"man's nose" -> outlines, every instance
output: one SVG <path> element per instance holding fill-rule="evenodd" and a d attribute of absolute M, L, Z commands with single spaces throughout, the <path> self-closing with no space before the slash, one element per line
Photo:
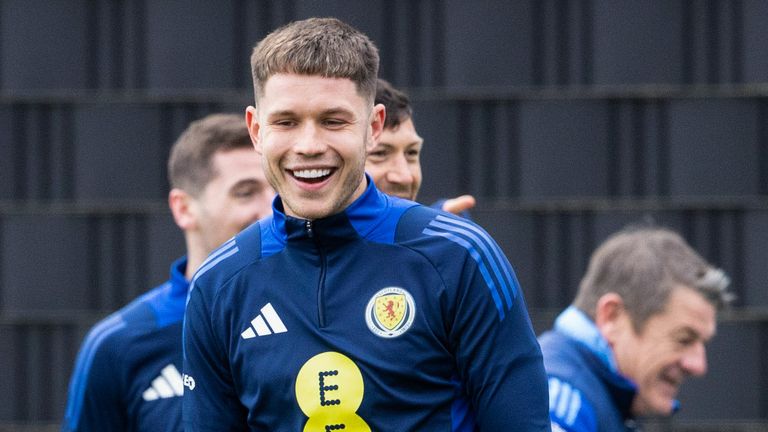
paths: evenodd
<path fill-rule="evenodd" d="M 327 148 L 321 136 L 319 127 L 311 122 L 306 122 L 300 129 L 294 147 L 294 151 L 299 154 L 309 155 L 322 153 Z"/>
<path fill-rule="evenodd" d="M 707 370 L 706 348 L 703 343 L 698 343 L 686 351 L 682 359 L 682 367 L 689 375 L 696 376 L 701 376 L 705 374 Z"/>
<path fill-rule="evenodd" d="M 413 183 L 413 175 L 410 169 L 407 161 L 404 156 L 399 155 L 394 157 L 387 172 L 387 179 L 390 183 L 405 184 L 409 184 Z"/>

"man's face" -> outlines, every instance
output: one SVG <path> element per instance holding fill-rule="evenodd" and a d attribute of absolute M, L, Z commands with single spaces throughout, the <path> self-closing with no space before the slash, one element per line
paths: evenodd
<path fill-rule="evenodd" d="M 372 177 L 377 187 L 385 193 L 411 200 L 415 200 L 421 184 L 422 178 L 420 160 L 420 156 L 423 140 L 416 132 L 412 119 L 409 118 L 395 128 L 386 128 L 382 131 L 377 144 L 368 154 L 366 162 L 366 170 Z"/>
<path fill-rule="evenodd" d="M 271 213 L 271 202 L 274 197 L 274 191 L 267 181 L 261 166 L 261 158 L 251 147 L 233 150 L 216 152 L 211 160 L 215 175 L 207 185 L 200 196 L 192 200 L 192 205 L 195 211 L 198 231 L 206 252 L 210 252 L 255 221 Z"/>
<path fill-rule="evenodd" d="M 665 309 L 661 312 L 650 317 L 639 334 L 634 331 L 627 319 L 619 337 L 612 344 L 621 373 L 632 380 L 639 388 L 632 408 L 635 415 L 668 415 L 672 413 L 674 400 L 684 379 L 689 376 L 700 376 L 706 373 L 707 365 L 705 344 L 714 336 L 716 325 L 716 308 L 701 295 L 688 287 L 679 287 L 671 293 Z"/>
<path fill-rule="evenodd" d="M 276 74 L 268 79 L 258 102 L 258 108 L 249 107 L 246 114 L 250 132 L 256 147 L 263 157 L 267 178 L 281 197 L 287 215 L 308 219 L 317 219 L 341 212 L 364 192 L 366 185 L 364 174 L 365 157 L 380 132 L 383 121 L 383 105 L 371 107 L 370 103 L 357 92 L 356 85 L 348 79 L 290 74 Z"/>

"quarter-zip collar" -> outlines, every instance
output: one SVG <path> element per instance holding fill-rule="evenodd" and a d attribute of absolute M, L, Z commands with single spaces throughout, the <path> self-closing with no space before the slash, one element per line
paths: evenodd
<path fill-rule="evenodd" d="M 389 210 L 397 198 L 393 198 L 379 191 L 368 174 L 366 174 L 367 185 L 364 193 L 342 212 L 324 218 L 313 220 L 309 225 L 307 220 L 286 215 L 281 199 L 278 195 L 273 202 L 273 216 L 271 226 L 278 240 L 282 242 L 320 241 L 324 243 L 328 239 L 334 239 L 335 242 L 354 239 L 362 236 L 374 240 L 391 241 L 394 231 L 391 220 L 386 217 Z M 311 227 L 312 239 L 308 227 Z"/>
<path fill-rule="evenodd" d="M 156 315 L 158 326 L 162 327 L 182 320 L 184 314 L 187 296 L 190 284 L 185 275 L 187 264 L 187 257 L 183 256 L 171 264 L 169 280 L 163 284 L 161 290 L 152 292 L 148 294 L 151 297 L 146 297 L 147 302 L 154 311 Z"/>

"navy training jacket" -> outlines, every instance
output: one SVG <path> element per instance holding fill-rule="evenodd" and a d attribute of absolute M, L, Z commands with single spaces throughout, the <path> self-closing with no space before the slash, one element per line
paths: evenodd
<path fill-rule="evenodd" d="M 468 220 L 378 192 L 369 177 L 367 191 L 342 213 L 312 222 L 285 216 L 279 196 L 274 200 L 272 217 L 261 220 L 212 253 L 193 279 L 185 315 L 183 421 L 187 431 L 511 431 L 549 431 L 547 385 L 540 351 L 515 274 L 499 247 L 485 231 Z"/>

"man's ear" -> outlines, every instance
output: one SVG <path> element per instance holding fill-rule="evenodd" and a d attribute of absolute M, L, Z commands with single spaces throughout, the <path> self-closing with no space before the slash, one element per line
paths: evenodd
<path fill-rule="evenodd" d="M 196 227 L 196 217 L 193 208 L 193 197 L 186 192 L 178 188 L 174 188 L 169 192 L 168 203 L 175 222 L 183 231 L 187 231 Z"/>
<path fill-rule="evenodd" d="M 371 130 L 371 140 L 367 144 L 366 150 L 369 151 L 375 147 L 382 132 L 383 131 L 386 113 L 385 112 L 385 108 L 383 104 L 375 104 L 372 110 L 370 122 Z"/>
<path fill-rule="evenodd" d="M 595 324 L 605 339 L 612 345 L 623 332 L 626 326 L 632 323 L 624 306 L 623 299 L 618 294 L 610 292 L 605 294 L 599 298 L 596 306 L 595 317 Z"/>
<path fill-rule="evenodd" d="M 259 130 L 260 126 L 258 122 L 258 114 L 256 108 L 253 106 L 247 106 L 245 114 L 245 119 L 251 140 L 257 153 L 262 154 L 261 147 L 259 139 Z"/>

